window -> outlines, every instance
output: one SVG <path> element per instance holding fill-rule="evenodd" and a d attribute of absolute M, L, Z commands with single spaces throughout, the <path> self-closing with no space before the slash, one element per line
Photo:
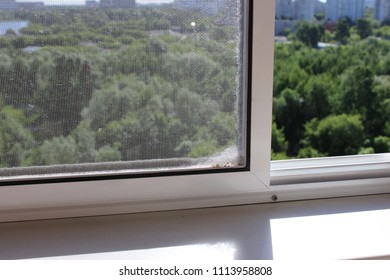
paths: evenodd
<path fill-rule="evenodd" d="M 247 38 L 251 57 L 248 77 L 252 78 L 244 86 L 251 90 L 250 105 L 246 108 L 250 116 L 247 127 L 250 134 L 247 144 L 250 152 L 247 156 L 247 165 L 237 170 L 228 166 L 215 165 L 217 172 L 206 168 L 199 172 L 182 172 L 151 174 L 129 178 L 119 177 L 108 179 L 105 174 L 103 180 L 96 180 L 100 175 L 92 176 L 89 170 L 84 180 L 43 181 L 33 185 L 31 181 L 15 184 L 8 179 L 0 189 L 0 221 L 22 220 L 111 214 L 122 213 L 230 205 L 299 199 L 385 192 L 389 192 L 388 158 L 383 158 L 382 164 L 378 168 L 382 170 L 380 177 L 373 171 L 369 177 L 341 179 L 324 180 L 317 176 L 315 180 L 306 176 L 304 181 L 290 181 L 294 171 L 299 179 L 310 172 L 307 162 L 300 165 L 293 161 L 272 164 L 270 177 L 270 158 L 272 111 L 272 97 L 274 30 L 274 15 L 275 7 L 272 1 L 239 1 L 249 6 L 253 5 L 253 16 L 250 21 L 243 21 L 249 24 L 249 32 L 253 36 Z M 201 39 L 201 34 L 196 34 L 197 21 L 190 21 L 190 31 L 194 40 Z M 335 173 L 324 163 L 323 167 L 331 174 Z M 317 161 L 312 161 L 308 163 L 318 167 Z M 109 49 L 118 47 L 109 45 Z M 189 3 L 192 1 L 176 1 Z M 39 29 L 38 33 L 46 31 Z M 330 165 L 335 165 L 332 159 Z M 43 175 L 37 175 L 38 180 Z"/>
<path fill-rule="evenodd" d="M 1 91 L 1 132 L 0 176 L 3 182 L 18 181 L 83 179 L 114 175 L 129 176 L 142 176 L 173 172 L 247 168 L 248 122 L 247 114 L 250 97 L 249 76 L 249 30 L 251 9 L 248 1 L 146 1 L 114 1 L 88 2 L 70 6 L 68 0 L 57 0 L 43 5 L 32 4 L 27 10 L 24 4 L 3 12 L 2 60 Z"/>
<path fill-rule="evenodd" d="M 371 5 L 363 0 L 323 1 L 314 5 L 314 1 L 296 1 L 276 0 L 276 11 L 274 90 L 273 113 L 274 117 L 273 132 L 273 159 L 316 158 L 321 157 L 385 153 L 390 152 L 389 107 L 389 97 L 387 59 L 389 45 L 386 32 L 387 28 L 385 20 L 374 16 L 388 10 L 382 5 Z"/>
<path fill-rule="evenodd" d="M 247 157 L 246 163 L 237 165 L 232 168 L 223 161 L 210 164 L 205 169 L 192 167 L 189 172 L 182 172 L 181 167 L 174 169 L 174 173 L 138 175 L 130 179 L 123 177 L 107 178 L 107 173 L 103 174 L 82 170 L 78 172 L 81 177 L 87 174 L 81 181 L 67 178 L 73 167 L 79 167 L 78 163 L 68 166 L 61 165 L 53 167 L 63 172 L 60 180 L 33 181 L 37 179 L 51 179 L 57 172 L 42 174 L 42 167 L 27 167 L 27 174 L 16 173 L 26 168 L 3 168 L 1 172 L 11 174 L 2 182 L 1 195 L 2 220 L 6 220 L 57 217 L 169 209 L 257 202 L 253 194 L 266 189 L 269 184 L 269 150 L 270 142 L 269 132 L 271 111 L 272 67 L 272 53 L 273 49 L 272 40 L 273 28 L 265 22 L 271 22 L 272 16 L 267 11 L 264 4 L 255 4 L 254 9 L 259 16 L 252 18 L 249 14 L 252 10 L 253 1 L 225 1 L 230 7 L 241 3 L 240 21 L 229 16 L 225 18 L 240 23 L 240 39 L 235 42 L 228 38 L 224 38 L 224 22 L 219 22 L 222 12 L 215 17 L 205 17 L 205 23 L 213 19 L 212 25 L 218 40 L 225 40 L 224 44 L 235 44 L 239 52 L 237 56 L 244 67 L 240 68 L 241 74 L 233 78 L 236 80 L 244 76 L 238 85 L 245 92 L 256 92 L 256 98 L 252 98 L 250 106 L 256 107 L 256 111 L 243 107 L 237 115 L 239 119 L 247 112 L 253 111 L 253 119 L 257 122 L 251 122 L 244 117 L 240 121 L 248 123 L 251 134 L 251 139 L 240 141 L 245 144 L 250 143 L 260 144 L 251 146 L 250 150 L 257 157 Z M 201 29 L 202 20 L 190 22 L 189 30 L 180 31 L 171 29 L 167 32 L 176 32 L 175 36 L 183 36 L 175 40 L 184 40 L 184 44 L 189 37 L 192 43 L 203 40 Z M 78 83 L 76 77 L 71 77 L 73 71 L 64 77 L 60 75 L 49 85 L 61 87 L 66 90 Z M 54 31 L 44 29 L 44 24 L 25 27 L 21 32 L 34 34 L 49 33 Z M 65 71 L 78 63 L 83 67 L 83 62 L 60 56 L 57 64 L 63 63 Z M 68 145 L 66 136 L 57 137 L 57 148 L 53 147 L 54 154 Z M 152 38 L 145 47 L 149 47 L 150 51 L 158 51 L 158 35 L 154 38 L 155 33 L 151 32 Z M 251 64 L 247 59 L 251 54 L 251 47 L 260 50 Z M 140 8 L 147 15 L 165 8 Z M 102 38 L 97 44 L 104 44 L 100 48 L 111 50 L 118 46 L 106 46 L 107 42 Z M 59 46 L 62 48 L 49 48 L 50 52 L 55 52 L 59 49 L 64 52 L 69 51 L 70 46 Z M 259 74 L 253 85 L 250 84 L 250 72 L 258 72 Z M 257 26 L 265 26 L 254 31 L 253 37 L 247 36 L 252 30 L 251 21 Z M 67 9 L 70 15 L 77 18 L 78 9 Z M 82 41 L 81 51 L 85 45 L 91 46 L 94 41 Z M 55 124 L 47 131 L 54 133 L 57 128 Z M 243 130 L 238 134 L 244 139 L 247 131 Z M 178 3 L 192 3 L 197 1 L 174 1 Z M 18 39 L 25 37 L 12 34 L 5 37 L 14 36 Z M 126 80 L 122 80 L 123 87 L 127 87 Z M 26 11 L 19 11 L 21 16 L 25 16 Z M 135 38 L 144 34 L 131 34 Z M 56 60 L 54 62 L 54 76 L 56 71 Z M 221 44 L 208 46 L 218 48 Z M 198 18 L 202 10 L 195 13 Z M 91 13 L 100 11 L 92 8 Z M 113 37 L 115 30 L 109 30 Z M 57 126 L 61 126 L 61 120 L 58 120 Z M 88 70 L 86 65 L 82 75 Z M 176 48 L 184 47 L 177 43 Z M 65 79 L 60 83 L 55 82 L 61 79 Z M 60 111 L 65 107 L 57 106 Z M 109 98 L 103 102 L 111 102 Z M 21 183 L 20 179 L 28 179 Z M 180 7 L 174 10 L 180 12 Z M 194 76 L 194 82 L 199 79 Z M 154 77 L 144 77 L 150 80 Z M 37 175 L 31 174 L 37 170 Z M 71 112 L 64 112 L 66 116 Z M 107 8 L 106 13 L 112 10 Z M 267 37 L 271 39 L 263 41 Z M 246 151 L 242 155 L 247 156 Z"/>
<path fill-rule="evenodd" d="M 283 195 L 317 197 L 324 185 L 324 195 L 329 196 L 335 190 L 335 197 L 347 193 L 361 194 L 369 193 L 383 184 L 382 193 L 388 188 L 390 140 L 387 127 L 389 122 L 388 106 L 389 96 L 385 85 L 388 78 L 386 55 L 389 45 L 384 32 L 386 28 L 383 15 L 386 9 L 383 5 L 371 5 L 362 0 L 352 1 L 300 1 L 276 0 L 275 52 L 273 117 L 272 157 L 275 161 L 271 165 L 271 184 L 277 188 L 288 185 L 295 186 L 290 194 Z"/>
<path fill-rule="evenodd" d="M 274 91 L 273 112 L 274 116 L 273 131 L 273 152 L 272 156 L 273 160 L 315 158 L 326 157 L 321 159 L 284 161 L 272 163 L 272 184 L 276 185 L 388 177 L 390 144 L 388 130 L 389 114 L 388 110 L 389 92 L 385 82 L 388 78 L 386 54 L 389 46 L 384 30 L 386 30 L 384 19 L 377 16 L 387 9 L 382 6 L 372 6 L 362 0 L 354 1 L 323 1 L 314 6 L 313 1 L 296 1 L 297 6 L 286 0 L 276 0 Z"/>

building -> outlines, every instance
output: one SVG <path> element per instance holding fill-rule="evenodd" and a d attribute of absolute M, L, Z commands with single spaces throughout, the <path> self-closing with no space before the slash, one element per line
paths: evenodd
<path fill-rule="evenodd" d="M 390 20 L 390 0 L 376 0 L 374 3 L 374 18 L 377 20 L 381 22 Z"/>
<path fill-rule="evenodd" d="M 210 15 L 214 15 L 221 11 L 225 9 L 226 5 L 230 2 L 230 3 L 235 2 L 236 6 L 238 4 L 237 0 L 232 1 L 226 0 L 175 0 L 174 4 L 175 8 L 180 9 L 192 10 L 200 12 L 203 14 Z"/>
<path fill-rule="evenodd" d="M 8 10 L 6 9 L 15 9 L 17 8 L 17 4 L 15 0 L 0 0 L 0 10 L 4 9 Z"/>
<path fill-rule="evenodd" d="M 240 20 L 241 14 L 241 7 L 242 9 L 240 2 L 236 0 L 226 0 L 221 4 L 223 4 L 222 11 L 224 15 L 223 22 L 226 26 L 227 25 L 237 26 Z"/>
<path fill-rule="evenodd" d="M 314 3 L 314 14 L 317 15 L 317 14 L 321 14 L 325 15 L 326 5 L 326 3 L 324 2 L 318 1 L 320 0 L 315 0 Z"/>
<path fill-rule="evenodd" d="M 315 5 L 314 4 L 314 0 L 295 0 L 294 3 L 294 8 L 295 12 L 294 15 L 294 19 L 310 21 L 314 19 L 314 9 Z"/>
<path fill-rule="evenodd" d="M 326 5 L 326 14 L 325 16 L 326 20 L 334 22 L 341 18 L 348 18 L 354 22 L 360 18 L 363 18 L 365 13 L 365 0 L 327 0 Z"/>
<path fill-rule="evenodd" d="M 44 2 L 17 2 L 17 8 L 19 9 L 30 10 L 39 9 L 44 7 Z"/>
<path fill-rule="evenodd" d="M 294 15 L 294 10 L 293 1 L 291 0 L 276 0 L 275 5 L 276 10 L 275 12 L 276 18 L 281 19 L 291 19 Z"/>
<path fill-rule="evenodd" d="M 85 5 L 86 7 L 91 8 L 95 8 L 99 7 L 99 2 L 98 2 L 94 0 L 86 0 Z"/>
<path fill-rule="evenodd" d="M 100 0 L 100 7 L 103 8 L 135 8 L 136 6 L 135 0 Z"/>
<path fill-rule="evenodd" d="M 275 15 L 277 19 L 304 20 L 311 21 L 314 17 L 315 0 L 276 0 L 275 5 Z"/>

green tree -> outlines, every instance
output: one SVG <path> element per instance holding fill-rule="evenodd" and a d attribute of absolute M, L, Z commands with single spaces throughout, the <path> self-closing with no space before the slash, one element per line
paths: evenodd
<path fill-rule="evenodd" d="M 370 114 L 367 118 L 367 125 L 371 134 L 375 136 L 387 134 L 385 132 L 386 122 L 389 122 L 390 108 L 390 76 L 376 76 L 374 79 L 373 91 L 371 99 L 375 99 L 371 103 L 371 109 L 369 110 Z"/>
<path fill-rule="evenodd" d="M 77 162 L 80 163 L 90 163 L 95 162 L 98 155 L 98 153 L 96 150 L 96 145 L 95 132 L 93 132 L 85 123 L 81 123 L 83 124 L 79 125 L 73 134 L 73 137 L 75 140 L 77 147 L 76 146 L 77 152 Z"/>
<path fill-rule="evenodd" d="M 113 162 L 121 160 L 121 154 L 117 149 L 107 145 L 102 147 L 97 151 L 97 155 L 96 160 L 98 162 Z"/>
<path fill-rule="evenodd" d="M 40 164 L 46 165 L 65 164 L 73 164 L 77 163 L 78 159 L 77 150 L 77 145 L 75 140 L 70 136 L 66 137 L 60 136 L 62 137 L 56 137 L 50 140 L 45 140 L 39 148 L 40 158 Z"/>
<path fill-rule="evenodd" d="M 168 45 L 162 41 L 158 39 L 152 38 L 154 39 L 149 40 L 145 47 L 145 52 L 150 55 L 153 54 L 157 55 L 161 55 L 167 52 L 168 48 Z"/>
<path fill-rule="evenodd" d="M 212 31 L 210 35 L 212 39 L 216 41 L 225 42 L 229 40 L 231 36 L 229 35 L 229 31 L 225 28 L 219 27 L 212 30 Z"/>
<path fill-rule="evenodd" d="M 295 34 L 298 40 L 299 40 L 309 47 L 316 48 L 321 37 L 321 35 L 319 26 L 314 24 L 310 24 L 306 22 L 301 22 L 303 23 L 300 23 Z"/>
<path fill-rule="evenodd" d="M 5 34 L 8 36 L 16 36 L 17 34 L 13 29 L 9 28 L 10 29 L 7 29 Z"/>
<path fill-rule="evenodd" d="M 235 143 L 238 134 L 237 131 L 237 125 L 236 118 L 234 113 L 219 113 L 212 117 L 209 125 L 208 125 L 210 129 L 210 133 L 213 135 L 213 139 L 217 140 L 218 145 L 223 146 L 229 144 L 231 145 Z"/>
<path fill-rule="evenodd" d="M 79 59 L 68 58 L 64 56 L 56 58 L 54 68 L 49 78 L 47 88 L 37 96 L 37 101 L 41 115 L 41 125 L 50 124 L 45 127 L 46 133 L 46 138 L 51 138 L 52 136 L 67 135 L 76 127 L 81 119 L 81 110 L 86 107 L 92 95 L 93 87 L 93 80 L 91 68 L 86 60 L 83 62 Z"/>
<path fill-rule="evenodd" d="M 21 109 L 25 109 L 30 106 L 34 103 L 33 98 L 36 87 L 37 64 L 33 63 L 31 67 L 28 66 L 25 60 L 20 59 L 16 59 L 13 63 L 9 72 L 7 73 L 6 78 L 8 81 L 1 85 L 4 85 L 3 89 L 5 93 L 5 101 L 15 107 Z"/>
<path fill-rule="evenodd" d="M 370 21 L 364 18 L 360 19 L 358 19 L 356 24 L 357 32 L 361 39 L 364 39 L 372 35 L 372 29 Z"/>
<path fill-rule="evenodd" d="M 288 142 L 286 141 L 283 129 L 279 129 L 276 124 L 273 116 L 272 131 L 272 146 L 271 144 L 272 150 L 272 159 L 275 160 L 281 159 L 285 159 L 287 158 L 286 154 L 288 146 Z"/>
<path fill-rule="evenodd" d="M 386 153 L 390 152 L 390 137 L 384 136 L 378 136 L 374 138 L 374 140 L 373 147 L 376 153 Z"/>
<path fill-rule="evenodd" d="M 303 108 L 303 100 L 296 91 L 290 89 L 286 89 L 281 93 L 280 97 L 274 98 L 273 107 L 274 109 L 275 119 L 278 128 L 283 128 L 287 142 L 288 141 L 289 147 L 288 145 L 287 155 L 295 155 L 299 148 L 299 142 L 302 136 L 304 131 L 303 127 L 305 120 L 305 114 Z"/>
<path fill-rule="evenodd" d="M 333 93 L 332 81 L 325 76 L 311 76 L 304 87 L 303 95 L 304 97 L 304 105 L 307 119 L 311 119 L 315 117 L 319 118 L 323 118 L 330 114 L 331 110 L 330 99 Z"/>
<path fill-rule="evenodd" d="M 131 112 L 139 109 L 151 99 L 152 92 L 146 92 L 146 88 L 144 82 L 134 76 L 123 76 L 113 76 L 104 82 L 101 89 L 95 91 L 89 102 L 89 106 L 83 110 L 82 115 L 84 120 L 90 121 L 91 129 L 96 132 L 100 128 L 104 128 L 107 124 L 113 121 L 118 120 L 126 116 Z"/>
<path fill-rule="evenodd" d="M 315 119 L 312 120 L 305 125 L 305 138 L 303 142 L 305 147 L 312 147 L 320 153 L 326 156 L 336 156 L 357 154 L 360 149 L 363 145 L 365 138 L 364 129 L 360 115 L 351 115 L 343 114 L 341 115 L 331 115 L 321 120 Z"/>
<path fill-rule="evenodd" d="M 341 19 L 337 21 L 336 34 L 335 36 L 338 41 L 342 44 L 346 44 L 348 39 L 350 35 L 350 29 L 349 31 L 350 26 L 347 20 L 345 19 Z"/>
<path fill-rule="evenodd" d="M 341 111 L 352 114 L 356 114 L 360 113 L 363 117 L 363 118 L 367 118 L 369 113 L 374 109 L 373 104 L 375 100 L 373 93 L 374 78 L 374 74 L 371 69 L 366 66 L 362 65 L 358 65 L 350 68 L 345 73 L 342 78 L 341 85 Z"/>
<path fill-rule="evenodd" d="M 2 106 L 0 103 L 0 167 L 16 167 L 25 165 L 28 160 L 29 154 L 35 143 L 30 131 L 25 126 L 27 121 L 23 112 L 10 106 Z"/>

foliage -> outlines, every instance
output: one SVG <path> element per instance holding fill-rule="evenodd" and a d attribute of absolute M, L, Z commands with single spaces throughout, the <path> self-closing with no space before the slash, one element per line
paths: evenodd
<path fill-rule="evenodd" d="M 348 37 L 350 36 L 349 26 L 349 22 L 345 19 L 341 19 L 337 21 L 336 33 L 335 38 L 342 44 L 346 44 L 347 42 Z"/>
<path fill-rule="evenodd" d="M 299 40 L 306 45 L 310 47 L 316 48 L 320 39 L 322 35 L 323 31 L 320 27 L 320 26 L 314 24 L 310 24 L 306 22 L 301 22 L 303 23 L 300 23 L 296 31 L 296 36 L 298 40 Z"/>
<path fill-rule="evenodd" d="M 356 24 L 357 32 L 362 40 L 372 35 L 372 29 L 370 21 L 366 19 L 358 19 Z"/>
<path fill-rule="evenodd" d="M 370 20 L 365 19 L 353 26 L 346 19 L 341 19 L 334 30 L 328 29 L 328 33 L 345 45 L 336 45 L 320 50 L 294 42 L 287 44 L 275 44 L 274 88 L 274 111 L 276 127 L 282 129 L 288 145 L 285 156 L 297 158 L 364 153 L 383 152 L 387 151 L 387 140 L 390 130 L 390 61 L 388 57 L 390 50 L 390 43 L 386 40 L 381 40 L 363 33 L 372 28 L 372 33 L 384 37 L 385 26 L 380 27 Z M 277 154 L 278 143 L 274 139 L 280 132 L 273 128 L 273 159 L 284 158 L 283 153 Z M 355 29 L 366 39 L 356 40 L 348 39 Z"/>
<path fill-rule="evenodd" d="M 305 141 L 312 147 L 322 154 L 328 156 L 344 155 L 357 154 L 364 141 L 364 128 L 361 119 L 359 115 L 349 115 L 344 114 L 340 115 L 332 115 L 325 118 L 326 119 L 319 120 L 315 118 L 305 125 Z"/>
<path fill-rule="evenodd" d="M 5 106 L 0 108 L 0 167 L 14 167 L 23 165 L 27 160 L 30 153 L 30 149 L 34 146 L 35 142 L 30 131 L 24 127 L 27 122 L 23 112 L 10 106 Z"/>
<path fill-rule="evenodd" d="M 18 33 L 9 31 L 0 40 L 0 167 L 6 167 L 184 157 L 205 157 L 220 152 L 238 141 L 237 105 L 241 89 L 237 76 L 242 71 L 237 53 L 237 30 L 224 23 L 220 15 L 206 16 L 200 13 L 168 8 L 106 9 L 59 8 L 51 10 L 29 10 L 5 11 L 1 16 L 6 20 L 23 20 L 31 23 Z M 290 44 L 275 44 L 274 86 L 272 138 L 272 159 L 312 157 L 377 152 L 389 152 L 390 120 L 390 43 L 386 40 L 390 35 L 390 29 L 366 18 L 354 24 L 343 18 L 334 25 L 301 23 L 292 31 Z M 317 44 L 321 41 L 332 43 L 330 47 L 321 50 Z M 31 52 L 24 48 L 31 46 L 38 48 Z"/>
<path fill-rule="evenodd" d="M 40 155 L 40 164 L 47 165 L 64 164 L 68 164 L 77 163 L 77 152 L 76 143 L 74 139 L 70 136 L 66 137 L 60 136 L 62 137 L 56 137 L 51 140 L 45 140 L 42 145 L 39 149 Z"/>

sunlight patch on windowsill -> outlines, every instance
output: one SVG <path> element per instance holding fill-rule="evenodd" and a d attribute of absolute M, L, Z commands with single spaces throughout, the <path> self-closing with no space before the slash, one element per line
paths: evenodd
<path fill-rule="evenodd" d="M 270 220 L 272 237 L 273 255 L 275 260 L 292 259 L 347 259 L 366 258 L 390 255 L 390 209 L 347 213 L 276 219 Z"/>
<path fill-rule="evenodd" d="M 236 247 L 233 243 L 222 242 L 221 243 L 211 244 L 199 244 L 180 246 L 167 247 L 147 249 L 107 252 L 83 254 L 60 256 L 39 258 L 37 259 L 68 260 L 183 260 L 187 261 L 191 260 L 206 261 L 213 261 L 217 260 L 221 261 L 234 260 L 236 253 Z"/>

